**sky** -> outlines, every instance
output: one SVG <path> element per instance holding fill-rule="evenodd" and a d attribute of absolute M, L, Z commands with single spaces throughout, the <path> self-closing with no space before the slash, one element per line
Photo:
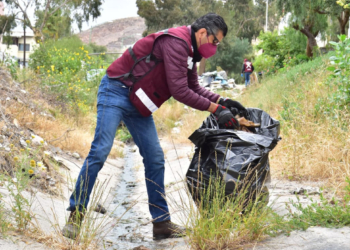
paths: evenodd
<path fill-rule="evenodd" d="M 138 9 L 136 5 L 136 0 L 104 0 L 104 1 L 101 7 L 101 13 L 100 17 L 99 17 L 93 21 L 91 21 L 87 24 L 88 23 L 84 23 L 82 29 L 83 30 L 89 29 L 91 26 L 95 26 L 99 24 L 117 19 L 119 19 L 129 17 L 134 17 L 138 16 L 137 13 Z M 33 17 L 34 9 L 32 8 L 33 10 L 29 11 L 28 13 L 31 19 L 35 19 Z M 78 29 L 76 25 L 73 25 L 74 32 L 78 32 Z M 18 27 L 14 30 L 22 31 L 22 27 L 17 26 Z M 5 13 L 9 13 L 6 9 L 6 3 L 5 6 Z"/>

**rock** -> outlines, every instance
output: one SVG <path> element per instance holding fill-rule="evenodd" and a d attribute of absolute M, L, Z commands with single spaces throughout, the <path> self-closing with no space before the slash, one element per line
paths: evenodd
<path fill-rule="evenodd" d="M 300 188 L 296 188 L 289 193 L 294 194 L 299 194 L 303 195 L 301 194 L 315 195 L 320 194 L 320 189 L 317 187 L 302 187 Z"/>
<path fill-rule="evenodd" d="M 24 90 L 19 90 L 24 94 L 28 93 Z"/>
<path fill-rule="evenodd" d="M 132 152 L 136 152 L 138 148 L 135 144 L 130 150 Z"/>
<path fill-rule="evenodd" d="M 48 182 L 50 186 L 55 186 L 56 182 L 57 181 L 52 180 L 48 180 L 50 181 Z"/>
<path fill-rule="evenodd" d="M 51 145 L 50 144 L 50 149 L 54 154 L 58 154 L 58 153 L 62 154 L 63 152 L 59 147 L 55 147 Z"/>
<path fill-rule="evenodd" d="M 6 101 L 10 101 L 11 99 L 12 98 L 8 97 L 7 96 Z"/>
<path fill-rule="evenodd" d="M 16 119 L 13 120 L 14 125 L 18 128 L 20 127 L 19 124 L 18 120 Z"/>
<path fill-rule="evenodd" d="M 181 130 L 179 129 L 181 128 L 175 127 L 173 128 L 171 133 L 174 134 L 180 134 Z"/>
<path fill-rule="evenodd" d="M 80 155 L 79 154 L 75 152 L 75 153 L 72 154 L 72 158 L 73 157 L 77 159 L 80 159 Z"/>
<path fill-rule="evenodd" d="M 28 146 L 24 139 L 22 138 L 20 138 L 20 143 L 23 148 L 27 148 Z"/>
<path fill-rule="evenodd" d="M 47 144 L 44 140 L 44 139 L 39 136 L 32 134 L 31 135 L 33 139 L 32 140 L 32 144 L 35 145 L 39 145 L 37 146 L 41 145 L 45 145 L 46 146 Z"/>
<path fill-rule="evenodd" d="M 8 147 L 5 147 L 5 151 L 10 152 L 12 150 Z"/>
<path fill-rule="evenodd" d="M 44 155 L 47 156 L 51 156 L 53 154 L 49 151 L 44 151 Z"/>
<path fill-rule="evenodd" d="M 152 250 L 142 245 L 134 248 L 132 249 L 134 250 Z"/>

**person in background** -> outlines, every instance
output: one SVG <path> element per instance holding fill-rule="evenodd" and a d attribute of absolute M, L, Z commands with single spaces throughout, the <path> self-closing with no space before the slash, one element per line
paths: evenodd
<path fill-rule="evenodd" d="M 250 76 L 254 70 L 254 67 L 252 63 L 246 59 L 244 59 L 244 61 L 242 69 L 242 77 L 244 72 L 245 76 L 245 85 L 247 88 L 250 84 Z"/>
<path fill-rule="evenodd" d="M 208 13 L 195 21 L 192 25 L 172 28 L 155 33 L 139 40 L 133 47 L 126 50 L 123 55 L 111 64 L 101 82 L 97 97 L 97 120 L 95 134 L 90 151 L 82 167 L 73 192 L 70 198 L 70 204 L 67 210 L 71 212 L 68 221 L 62 231 L 64 236 L 75 239 L 79 233 L 80 229 L 98 173 L 102 168 L 112 148 L 117 128 L 121 121 L 126 125 L 138 147 L 144 163 L 149 210 L 153 220 L 153 236 L 155 240 L 185 236 L 185 228 L 175 224 L 171 220 L 166 197 L 164 182 L 164 154 L 160 144 L 152 114 L 167 100 L 171 97 L 184 104 L 200 111 L 208 111 L 215 116 L 220 126 L 227 129 L 237 129 L 241 126 L 230 110 L 234 108 L 239 111 L 246 110 L 239 102 L 222 97 L 199 86 L 196 63 L 201 61 L 202 57 L 209 58 L 215 54 L 218 46 L 227 34 L 227 25 L 222 17 L 214 13 Z"/>

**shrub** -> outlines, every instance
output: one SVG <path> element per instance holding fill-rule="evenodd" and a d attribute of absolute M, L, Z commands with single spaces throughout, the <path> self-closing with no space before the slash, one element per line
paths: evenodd
<path fill-rule="evenodd" d="M 270 72 L 273 68 L 275 64 L 275 58 L 272 57 L 268 55 L 264 55 L 264 54 L 262 55 L 257 57 L 254 62 L 254 66 L 256 71 L 258 72 L 262 71 L 266 72 Z"/>
<path fill-rule="evenodd" d="M 74 110 L 85 112 L 91 108 L 96 98 L 98 84 L 100 80 L 96 77 L 92 79 L 87 79 L 87 72 L 91 69 L 101 69 L 105 68 L 102 56 L 105 54 L 103 53 L 99 56 L 92 57 L 89 54 L 92 49 L 83 45 L 83 43 L 76 37 L 75 36 L 55 41 L 48 41 L 41 45 L 30 57 L 30 62 L 29 66 L 42 76 L 42 84 L 56 93 L 61 99 L 70 103 Z"/>

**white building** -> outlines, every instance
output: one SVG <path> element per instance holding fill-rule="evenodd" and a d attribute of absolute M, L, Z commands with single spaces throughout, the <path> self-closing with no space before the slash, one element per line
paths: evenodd
<path fill-rule="evenodd" d="M 38 45 L 35 40 L 34 34 L 30 29 L 26 30 L 26 43 L 24 46 L 24 32 L 22 31 L 13 31 L 10 36 L 12 41 L 8 44 L 3 40 L 2 44 L 0 44 L 0 60 L 4 60 L 6 56 L 7 57 L 11 57 L 16 60 L 23 66 L 23 62 L 24 50 L 26 51 L 26 65 L 28 62 L 29 57 L 34 51 Z"/>

